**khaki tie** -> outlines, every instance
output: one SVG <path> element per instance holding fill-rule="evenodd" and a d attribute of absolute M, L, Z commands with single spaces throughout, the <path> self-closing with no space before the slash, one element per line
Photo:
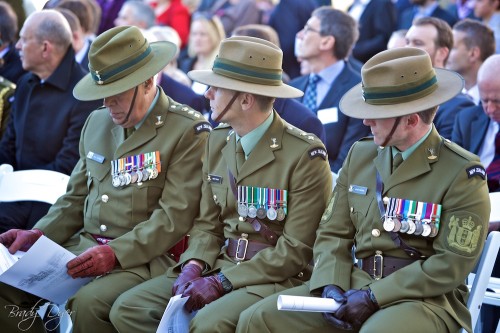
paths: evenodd
<path fill-rule="evenodd" d="M 241 140 L 239 140 L 236 146 L 236 160 L 237 172 L 238 170 L 238 173 L 242 166 L 245 161 L 245 154 L 243 148 L 241 144 Z"/>
<path fill-rule="evenodd" d="M 400 165 L 403 161 L 402 155 L 401 153 L 397 153 L 393 158 L 392 167 L 392 172 L 394 172 Z"/>
<path fill-rule="evenodd" d="M 125 139 L 129 138 L 133 133 L 135 131 L 135 127 L 133 126 L 129 128 L 126 128 L 125 131 Z"/>

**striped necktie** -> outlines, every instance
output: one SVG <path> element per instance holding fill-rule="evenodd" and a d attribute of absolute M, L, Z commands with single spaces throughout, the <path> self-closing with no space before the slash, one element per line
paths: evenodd
<path fill-rule="evenodd" d="M 486 171 L 488 178 L 488 186 L 490 192 L 496 192 L 500 191 L 500 128 L 496 135 L 495 142 L 495 155 L 493 160 L 487 168 Z"/>

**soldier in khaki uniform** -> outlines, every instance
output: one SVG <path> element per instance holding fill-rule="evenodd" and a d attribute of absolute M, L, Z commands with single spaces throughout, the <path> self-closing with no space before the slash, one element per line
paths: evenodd
<path fill-rule="evenodd" d="M 331 193 L 331 179 L 325 147 L 316 136 L 301 131 L 283 121 L 272 108 L 274 97 L 290 98 L 299 96 L 303 93 L 281 82 L 282 51 L 269 41 L 251 37 L 232 37 L 223 41 L 212 70 L 194 71 L 187 73 L 194 80 L 210 86 L 205 95 L 210 101 L 215 122 L 225 122 L 211 132 L 206 149 L 203 167 L 203 182 L 200 212 L 190 233 L 189 246 L 176 267 L 168 271 L 167 276 L 151 280 L 123 294 L 115 303 L 111 312 L 111 321 L 119 332 L 154 332 L 172 295 L 191 296 L 185 305 L 188 310 L 199 310 L 190 323 L 190 332 L 234 332 L 240 312 L 252 304 L 271 294 L 300 284 L 307 278 L 306 269 L 312 258 L 312 249 L 319 220 Z"/>
<path fill-rule="evenodd" d="M 0 138 L 1 138 L 7 126 L 8 119 L 10 114 L 11 107 L 11 103 L 10 99 L 14 94 L 16 85 L 8 80 L 1 76 L 0 77 Z"/>
<path fill-rule="evenodd" d="M 186 234 L 199 210 L 202 158 L 206 140 L 211 127 L 199 113 L 170 99 L 154 82 L 154 77 L 175 55 L 176 47 L 170 42 L 149 43 L 136 27 L 118 27 L 105 32 L 95 39 L 89 52 L 90 72 L 75 86 L 74 96 L 82 100 L 104 98 L 104 106 L 91 114 L 83 128 L 79 147 L 80 159 L 72 173 L 66 194 L 62 196 L 32 230 L 12 230 L 0 235 L 0 240 L 12 253 L 23 246 L 29 247 L 43 234 L 78 255 L 68 263 L 68 274 L 74 277 L 99 277 L 80 289 L 68 302 L 68 309 L 72 316 L 74 332 L 115 332 L 109 320 L 110 307 L 120 294 L 138 284 L 165 273 L 166 269 L 176 263 L 171 255 L 172 249 Z M 5 331 L 16 332 L 20 318 L 9 318 L 9 309 L 5 305 L 19 304 L 21 310 L 33 306 L 39 299 L 4 284 L 0 286 L 0 327 Z M 38 319 L 31 328 L 33 332 L 45 331 Z"/>
<path fill-rule="evenodd" d="M 341 103 L 341 111 L 352 117 L 364 119 L 365 125 L 370 126 L 373 135 L 354 144 L 342 168 L 330 202 L 321 220 L 314 249 L 315 266 L 309 284 L 281 293 L 286 295 L 315 296 L 334 299 L 341 306 L 334 313 L 290 312 L 277 310 L 278 295 L 273 295 L 242 313 L 236 332 L 343 332 L 347 330 L 366 332 L 408 333 L 433 332 L 458 332 L 463 327 L 471 333 L 470 315 L 466 306 L 468 290 L 463 283 L 479 257 L 487 234 L 490 205 L 484 170 L 477 157 L 439 135 L 431 122 L 438 106 L 462 90 L 462 78 L 454 72 L 433 68 L 427 52 L 413 48 L 398 48 L 377 54 L 364 65 L 362 71 L 362 83 L 345 94 Z M 354 266 L 351 252 L 353 246 L 358 263 Z"/>

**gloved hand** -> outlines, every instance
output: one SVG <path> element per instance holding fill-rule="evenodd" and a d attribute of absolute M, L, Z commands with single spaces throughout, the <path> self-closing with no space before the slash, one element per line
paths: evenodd
<path fill-rule="evenodd" d="M 335 285 L 328 285 L 324 287 L 322 294 L 322 298 L 332 298 L 338 303 L 342 304 L 341 307 L 347 300 L 343 293 L 345 293 L 343 289 Z M 353 328 L 349 322 L 341 320 L 335 313 L 323 312 L 322 314 L 324 319 L 329 323 L 335 327 L 345 330 L 352 330 Z"/>
<path fill-rule="evenodd" d="M 201 277 L 202 268 L 195 264 L 188 264 L 183 267 L 181 272 L 175 282 L 172 288 L 172 295 L 182 294 L 185 290 L 187 286 L 187 283 Z"/>
<path fill-rule="evenodd" d="M 98 245 L 90 248 L 78 256 L 67 263 L 68 273 L 72 278 L 83 277 L 90 277 L 99 276 L 110 272 L 117 264 L 117 260 L 113 250 L 109 245 Z"/>
<path fill-rule="evenodd" d="M 354 329 L 359 329 L 368 318 L 380 308 L 375 298 L 370 289 L 366 290 L 356 290 L 352 289 L 347 291 L 344 295 L 346 298 L 346 302 L 336 311 L 335 316 L 340 319 L 344 320 L 352 325 Z"/>
<path fill-rule="evenodd" d="M 217 275 L 213 275 L 206 277 L 202 278 L 198 278 L 192 281 L 188 282 L 185 290 L 182 295 L 182 297 L 190 296 L 185 305 L 186 309 L 190 312 L 201 309 L 206 305 L 216 300 L 224 295 L 225 293 L 220 280 Z"/>
<path fill-rule="evenodd" d="M 0 235 L 0 243 L 7 247 L 10 253 L 13 254 L 19 250 L 24 251 L 28 251 L 31 247 L 43 234 L 42 230 L 36 229 L 28 230 L 16 229 L 12 229 Z"/>

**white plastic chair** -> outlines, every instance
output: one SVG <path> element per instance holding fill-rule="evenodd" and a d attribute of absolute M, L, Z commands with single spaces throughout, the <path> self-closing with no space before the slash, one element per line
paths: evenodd
<path fill-rule="evenodd" d="M 0 167 L 0 202 L 29 201 L 38 201 L 52 204 L 56 202 L 58 198 L 66 192 L 67 185 L 70 177 L 68 175 L 55 171 L 34 169 L 34 170 L 13 171 L 13 166 L 3 163 Z M 60 314 L 59 329 L 60 333 L 70 333 L 72 330 L 71 318 L 66 311 L 61 310 Z M 42 319 L 51 305 L 47 303 L 38 310 Z M 58 305 L 59 309 L 65 309 L 64 305 Z"/>
<path fill-rule="evenodd" d="M 0 202 L 25 201 L 39 201 L 53 204 L 60 196 L 66 192 L 66 188 L 69 180 L 69 176 L 59 172 L 48 170 L 40 170 L 36 169 L 32 170 L 14 171 L 11 165 L 3 164 L 0 167 Z"/>
<path fill-rule="evenodd" d="M 467 306 L 471 314 L 472 326 L 474 328 L 478 320 L 481 308 L 485 298 L 485 294 L 490 280 L 494 264 L 500 248 L 500 232 L 496 231 L 492 231 L 488 236 L 477 267 L 476 273 L 471 273 L 468 280 L 473 282 L 469 285 L 470 291 L 469 300 L 468 298 Z M 461 331 L 464 333 L 467 331 L 463 330 Z"/>

